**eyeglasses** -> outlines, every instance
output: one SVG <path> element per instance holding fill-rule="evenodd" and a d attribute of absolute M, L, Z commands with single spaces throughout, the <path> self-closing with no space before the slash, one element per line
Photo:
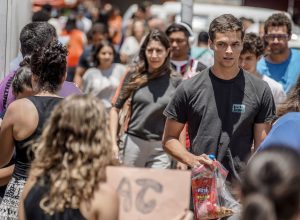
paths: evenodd
<path fill-rule="evenodd" d="M 277 39 L 279 41 L 286 40 L 290 37 L 289 36 L 288 34 L 268 34 L 263 37 L 268 41 L 271 40 L 273 40 Z"/>

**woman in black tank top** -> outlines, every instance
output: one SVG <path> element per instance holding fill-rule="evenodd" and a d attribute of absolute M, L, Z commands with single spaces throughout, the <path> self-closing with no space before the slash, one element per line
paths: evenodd
<path fill-rule="evenodd" d="M 11 220 L 18 219 L 18 209 L 19 199 L 26 181 L 32 158 L 30 156 L 30 145 L 40 136 L 45 122 L 55 105 L 60 102 L 62 98 L 57 96 L 56 93 L 60 88 L 65 78 L 67 49 L 55 40 L 46 47 L 35 51 L 31 56 L 30 61 L 30 66 L 32 73 L 32 88 L 36 95 L 26 98 L 19 99 L 10 104 L 2 123 L 0 134 L 0 167 L 4 166 L 10 160 L 15 148 L 15 166 L 13 176 L 8 185 L 0 207 L 0 220 L 11 219 Z"/>
<path fill-rule="evenodd" d="M 78 96 L 67 97 L 55 107 L 38 143 L 33 145 L 33 151 L 35 158 L 32 164 L 30 175 L 23 192 L 23 197 L 20 208 L 20 219 L 25 219 L 36 220 L 40 219 L 49 220 L 59 220 L 70 219 L 74 220 L 85 219 L 93 219 L 118 220 L 118 201 L 116 192 L 105 183 L 106 176 L 105 171 L 106 166 L 115 164 L 116 162 L 112 155 L 111 138 L 108 127 L 108 117 L 105 109 L 102 103 L 97 99 L 91 96 L 85 95 L 76 95 Z"/>

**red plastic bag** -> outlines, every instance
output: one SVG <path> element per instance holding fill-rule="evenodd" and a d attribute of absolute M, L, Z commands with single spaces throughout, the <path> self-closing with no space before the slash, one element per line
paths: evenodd
<path fill-rule="evenodd" d="M 195 220 L 216 219 L 224 217 L 230 216 L 240 211 L 240 205 L 231 195 L 226 188 L 225 182 L 228 172 L 218 161 L 213 161 L 214 169 L 202 165 L 192 170 L 192 191 L 194 208 Z"/>

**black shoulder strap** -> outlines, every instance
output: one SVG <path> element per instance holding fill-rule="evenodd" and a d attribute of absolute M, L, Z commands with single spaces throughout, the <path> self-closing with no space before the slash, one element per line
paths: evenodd
<path fill-rule="evenodd" d="M 14 78 L 15 74 L 9 78 L 5 86 L 4 94 L 3 99 L 3 108 L 5 112 L 7 107 L 7 105 L 6 107 L 9 91 L 9 89 L 11 85 Z"/>

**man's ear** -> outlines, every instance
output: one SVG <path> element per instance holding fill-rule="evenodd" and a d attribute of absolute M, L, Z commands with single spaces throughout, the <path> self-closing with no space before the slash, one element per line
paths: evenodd
<path fill-rule="evenodd" d="M 66 82 L 67 77 L 67 71 L 66 71 L 62 79 L 62 83 L 61 81 L 62 85 L 65 80 Z"/>
<path fill-rule="evenodd" d="M 264 56 L 262 55 L 261 55 L 257 57 L 257 61 L 258 61 Z"/>
<path fill-rule="evenodd" d="M 209 38 L 208 42 L 209 48 L 212 50 L 214 50 L 213 43 Z"/>

